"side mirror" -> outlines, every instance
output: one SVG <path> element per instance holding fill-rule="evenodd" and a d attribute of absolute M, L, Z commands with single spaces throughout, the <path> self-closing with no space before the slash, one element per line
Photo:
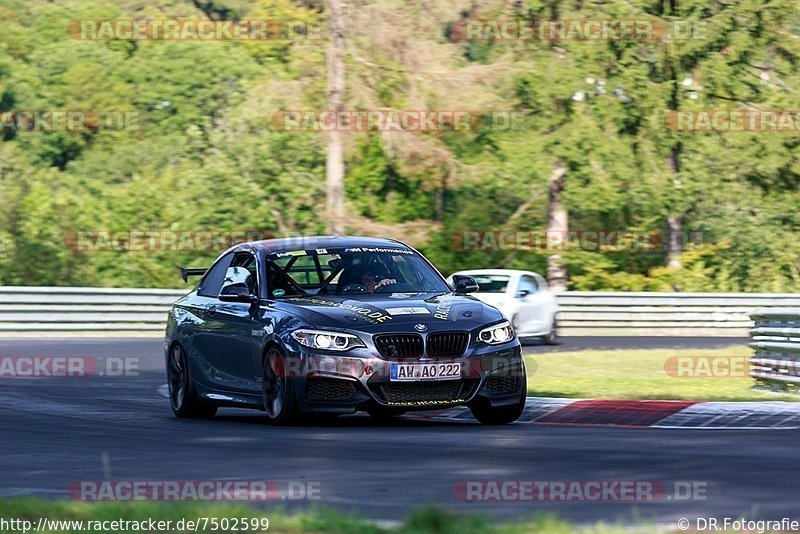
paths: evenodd
<path fill-rule="evenodd" d="M 477 291 L 479 290 L 479 286 L 475 279 L 471 276 L 459 275 L 453 275 L 453 284 L 455 293 L 460 294 L 465 294 Z"/>
<path fill-rule="evenodd" d="M 244 284 L 232 284 L 223 287 L 219 295 L 218 296 L 219 300 L 229 302 L 254 302 L 259 299 L 257 296 L 251 293 L 249 287 Z"/>
<path fill-rule="evenodd" d="M 254 302 L 258 300 L 257 295 L 252 294 L 252 285 L 250 273 L 245 269 L 241 267 L 230 267 L 227 271 L 222 287 L 218 296 L 218 300 L 229 302 Z"/>

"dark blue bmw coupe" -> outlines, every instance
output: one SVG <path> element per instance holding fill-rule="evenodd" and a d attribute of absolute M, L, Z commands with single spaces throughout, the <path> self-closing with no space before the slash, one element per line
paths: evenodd
<path fill-rule="evenodd" d="M 301 237 L 238 244 L 222 254 L 209 269 L 184 269 L 184 275 L 203 275 L 196 289 L 175 303 L 170 313 L 164 344 L 171 406 L 177 417 L 213 417 L 220 406 L 261 409 L 272 422 L 285 424 L 300 420 L 304 414 L 336 416 L 364 410 L 376 418 L 388 418 L 413 410 L 427 410 L 466 405 L 481 424 L 506 424 L 520 417 L 526 401 L 526 377 L 520 344 L 510 324 L 499 311 L 467 294 L 479 288 L 472 277 L 454 277 L 452 288 L 426 258 L 404 243 L 388 239 L 353 237 Z"/>

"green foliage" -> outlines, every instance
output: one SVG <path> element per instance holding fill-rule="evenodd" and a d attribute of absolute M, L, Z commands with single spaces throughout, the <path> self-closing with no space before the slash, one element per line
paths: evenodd
<path fill-rule="evenodd" d="M 548 251 L 465 251 L 455 245 L 463 231 L 541 230 L 547 226 L 547 181 L 558 161 L 566 166 L 564 200 L 573 230 L 665 233 L 667 216 L 678 217 L 690 239 L 681 256 L 682 269 L 666 268 L 666 250 L 563 253 L 571 288 L 583 290 L 796 291 L 800 277 L 797 206 L 800 201 L 800 136 L 796 133 L 675 132 L 664 125 L 669 110 L 738 109 L 796 109 L 800 75 L 800 18 L 794 0 L 745 0 L 732 4 L 707 2 L 666 3 L 647 0 L 587 4 L 534 0 L 512 3 L 428 3 L 382 0 L 347 7 L 347 109 L 479 110 L 486 122 L 493 111 L 514 111 L 525 115 L 524 128 L 450 132 L 345 134 L 347 212 L 389 228 L 424 222 L 430 230 L 417 244 L 445 274 L 463 268 L 504 267 L 544 271 Z M 2 133 L 0 159 L 0 284 L 155 286 L 178 285 L 174 264 L 207 265 L 220 250 L 142 253 L 75 251 L 66 246 L 69 231 L 260 230 L 282 235 L 325 232 L 325 134 L 284 132 L 271 126 L 271 116 L 282 109 L 325 109 L 326 3 L 294 0 L 217 0 L 210 2 L 107 0 L 44 1 L 0 0 L 0 110 L 60 109 L 134 113 L 139 125 L 129 128 L 94 127 L 82 132 Z M 209 18 L 265 18 L 280 24 L 294 22 L 319 31 L 319 38 L 260 42 L 82 41 L 69 37 L 68 23 L 81 19 Z M 671 28 L 685 20 L 702 32 L 693 39 L 657 41 L 459 41 L 454 31 L 461 20 L 478 19 L 654 19 Z M 667 164 L 671 154 L 678 154 L 678 170 Z"/>
<path fill-rule="evenodd" d="M 36 525 L 42 516 L 51 521 L 74 521 L 82 523 L 64 526 L 58 530 L 43 530 L 48 534 L 71 534 L 78 532 L 103 533 L 93 527 L 118 520 L 144 522 L 148 520 L 170 522 L 172 532 L 193 532 L 199 530 L 223 532 L 222 528 L 212 529 L 215 523 L 222 527 L 246 522 L 247 526 L 260 525 L 249 530 L 256 533 L 275 532 L 290 534 L 337 534 L 348 533 L 371 534 L 443 534 L 447 533 L 528 534 L 614 534 L 653 531 L 653 524 L 638 522 L 633 526 L 600 522 L 582 525 L 576 525 L 555 515 L 538 512 L 518 521 L 496 521 L 479 512 L 462 513 L 442 508 L 429 507 L 413 512 L 406 519 L 388 524 L 353 513 L 345 513 L 329 507 L 312 507 L 289 514 L 281 507 L 273 507 L 266 511 L 246 504 L 197 502 L 177 502 L 163 503 L 142 501 L 93 503 L 76 501 L 17 498 L 13 499 L 0 499 L 0 517 L 19 519 Z M 263 520 L 268 520 L 268 529 L 259 528 Z M 188 521 L 199 528 L 186 526 Z M 224 532 L 234 532 L 226 528 Z"/>
<path fill-rule="evenodd" d="M 370 135 L 361 146 L 358 153 L 350 162 L 346 187 L 346 192 L 351 204 L 359 214 L 380 222 L 401 222 L 417 219 L 433 213 L 432 199 L 429 191 L 425 191 L 425 176 L 408 176 L 401 173 L 396 164 L 390 161 L 377 136 Z"/>

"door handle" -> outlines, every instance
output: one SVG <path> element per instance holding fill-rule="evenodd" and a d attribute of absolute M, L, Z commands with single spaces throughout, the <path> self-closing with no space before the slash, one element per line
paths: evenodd
<path fill-rule="evenodd" d="M 214 315 L 216 312 L 217 306 L 215 305 L 209 305 L 207 309 L 207 313 L 210 315 Z"/>

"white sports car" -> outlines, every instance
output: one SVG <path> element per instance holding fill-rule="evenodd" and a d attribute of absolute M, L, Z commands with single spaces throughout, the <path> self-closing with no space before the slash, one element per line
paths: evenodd
<path fill-rule="evenodd" d="M 540 338 L 547 344 L 555 344 L 557 340 L 557 318 L 558 305 L 554 294 L 548 289 L 546 280 L 537 273 L 527 271 L 498 269 L 483 269 L 477 270 L 461 271 L 453 274 L 447 281 L 452 284 L 452 276 L 457 275 L 473 276 L 480 288 L 473 296 L 498 309 L 510 320 L 521 341 Z"/>

